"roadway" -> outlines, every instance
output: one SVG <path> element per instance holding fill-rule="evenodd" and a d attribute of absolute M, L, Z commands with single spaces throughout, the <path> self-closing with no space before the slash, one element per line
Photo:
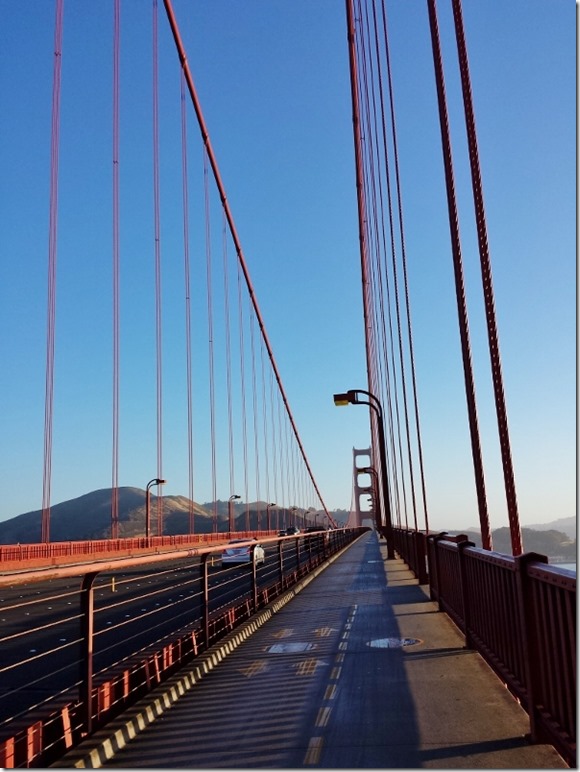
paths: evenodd
<path fill-rule="evenodd" d="M 386 560 L 386 546 L 368 532 L 342 553 L 314 581 L 303 580 L 300 591 L 256 630 L 250 631 L 243 644 L 235 631 L 208 654 L 199 667 L 193 680 L 187 668 L 53 766 L 58 768 L 86 766 L 120 768 L 433 768 L 567 768 L 551 745 L 530 745 L 525 737 L 529 729 L 527 715 L 475 651 L 465 649 L 462 636 L 446 615 L 440 612 L 400 559 Z M 185 693 L 177 698 L 177 686 Z"/>

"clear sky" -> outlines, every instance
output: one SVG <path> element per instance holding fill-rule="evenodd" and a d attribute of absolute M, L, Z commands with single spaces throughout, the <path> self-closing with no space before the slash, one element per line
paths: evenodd
<path fill-rule="evenodd" d="M 351 508 L 352 449 L 369 447 L 369 416 L 363 407 L 334 408 L 332 393 L 367 386 L 365 363 L 345 9 L 342 0 L 175 1 L 174 6 L 216 156 L 268 333 L 308 458 L 328 509 Z M 576 8 L 572 0 L 469 0 L 464 8 L 506 397 L 521 523 L 541 523 L 576 514 Z M 54 436 L 52 504 L 111 485 L 110 415 L 112 2 L 65 0 L 59 200 Z M 0 520 L 41 507 L 54 3 L 47 0 L 0 0 L 0 321 L 2 332 L 0 460 L 4 481 Z M 452 530 L 478 524 L 466 412 L 426 1 L 397 0 L 387 3 L 397 117 L 410 291 L 430 526 Z M 123 0 L 121 43 L 121 403 L 120 484 L 143 488 L 155 474 L 155 392 L 151 156 L 151 4 L 145 0 Z M 507 525 L 487 348 L 450 5 L 440 0 L 438 7 L 445 61 L 480 423 L 492 528 Z M 177 401 L 171 352 L 182 325 L 171 292 L 181 279 L 183 264 L 166 258 L 181 234 L 177 200 L 164 195 L 180 172 L 178 86 L 175 55 L 162 5 L 159 9 L 160 35 L 164 336 L 165 494 L 187 494 L 188 486 Z M 203 460 L 199 460 L 198 502 L 212 498 Z M 200 167 L 199 149 L 189 162 Z"/>

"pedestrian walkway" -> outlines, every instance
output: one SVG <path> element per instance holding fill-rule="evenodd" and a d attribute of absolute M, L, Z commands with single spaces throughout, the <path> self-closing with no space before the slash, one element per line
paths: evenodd
<path fill-rule="evenodd" d="M 400 559 L 387 560 L 386 549 L 374 533 L 366 533 L 286 603 L 277 603 L 274 614 L 258 628 L 250 623 L 205 655 L 201 669 L 190 666 L 140 704 L 54 766 L 74 767 L 238 769 L 259 768 L 370 768 L 493 769 L 567 768 L 565 763 L 550 745 L 530 745 L 526 738 L 528 723 L 526 714 L 478 654 L 464 648 L 463 638 L 447 616 L 440 612 Z"/>

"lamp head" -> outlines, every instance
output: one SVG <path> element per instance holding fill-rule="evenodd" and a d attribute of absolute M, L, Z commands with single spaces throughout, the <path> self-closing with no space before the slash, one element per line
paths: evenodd
<path fill-rule="evenodd" d="M 347 393 L 338 393 L 333 395 L 334 402 L 335 406 L 345 406 L 351 403 Z"/>

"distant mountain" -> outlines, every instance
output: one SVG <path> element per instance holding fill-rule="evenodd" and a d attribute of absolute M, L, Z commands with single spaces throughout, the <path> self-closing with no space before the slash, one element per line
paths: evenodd
<path fill-rule="evenodd" d="M 549 559 L 565 562 L 576 562 L 576 538 L 570 538 L 565 532 L 552 529 L 540 529 L 525 526 L 521 529 L 524 552 L 535 552 L 546 555 Z M 492 530 L 492 543 L 494 551 L 505 554 L 512 554 L 510 529 L 505 527 Z M 481 547 L 481 538 L 479 529 L 471 528 L 463 531 L 476 546 Z"/>
<path fill-rule="evenodd" d="M 570 539 L 575 539 L 577 532 L 577 519 L 574 515 L 573 517 L 562 518 L 542 524 L 529 524 L 525 527 L 538 531 L 555 530 L 565 533 Z"/>
<path fill-rule="evenodd" d="M 50 542 L 67 541 L 96 540 L 110 537 L 112 489 L 108 488 L 94 491 L 74 499 L 52 506 L 50 518 Z M 142 488 L 122 487 L 118 489 L 119 538 L 142 537 L 145 533 L 146 507 L 145 503 L 146 493 Z M 0 544 L 37 543 L 41 540 L 42 511 L 38 510 L 16 516 L 0 523 Z M 215 512 L 218 532 L 226 532 L 229 524 L 229 501 L 218 500 L 201 505 L 193 503 L 195 533 L 210 533 L 213 529 Z M 164 496 L 163 500 L 163 535 L 188 534 L 190 500 L 183 496 Z M 237 531 L 267 529 L 266 501 L 234 502 L 233 509 L 235 528 Z M 157 497 L 151 493 L 150 507 L 151 535 L 157 535 Z M 281 507 L 270 507 L 270 522 L 272 530 L 282 526 L 284 521 Z M 331 514 L 338 520 L 342 520 L 343 511 L 337 510 Z M 290 518 L 286 508 L 285 517 Z"/>
<path fill-rule="evenodd" d="M 108 488 L 94 491 L 77 498 L 52 506 L 50 520 L 50 541 L 55 542 L 110 538 L 112 489 Z M 118 491 L 119 537 L 124 538 L 145 535 L 146 492 L 139 488 L 121 487 Z M 0 523 L 0 544 L 36 543 L 41 541 L 42 510 L 38 510 L 16 516 Z M 164 534 L 187 533 L 189 529 L 189 500 L 182 496 L 165 496 L 163 500 L 164 512 Z M 212 513 L 195 503 L 193 504 L 195 531 L 207 534 L 212 528 Z M 157 496 L 150 495 L 151 534 L 157 534 Z"/>
<path fill-rule="evenodd" d="M 526 524 L 521 526 L 522 529 L 537 531 L 547 531 L 551 530 L 558 531 L 566 535 L 570 539 L 576 539 L 577 529 L 577 516 L 573 516 L 550 521 L 546 523 L 532 524 Z M 462 531 L 457 531 L 457 533 L 461 532 L 470 533 L 475 532 L 480 533 L 480 526 L 474 526 Z"/>

